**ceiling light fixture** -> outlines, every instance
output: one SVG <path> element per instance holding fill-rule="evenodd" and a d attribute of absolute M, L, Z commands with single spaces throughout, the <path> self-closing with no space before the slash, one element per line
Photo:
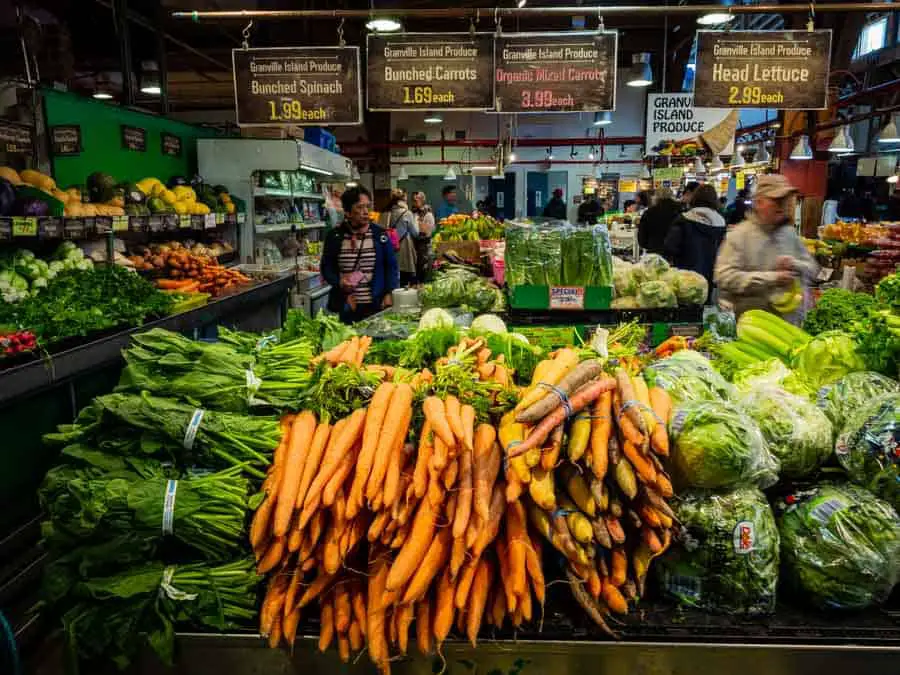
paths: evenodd
<path fill-rule="evenodd" d="M 612 117 L 610 111 L 601 111 L 594 114 L 593 126 L 604 126 L 608 125 L 612 123 Z"/>
<path fill-rule="evenodd" d="M 627 86 L 634 87 L 645 87 L 650 86 L 653 82 L 653 72 L 650 64 L 651 60 L 651 54 L 646 52 L 632 54 L 632 66 L 628 81 L 626 82 Z"/>
<path fill-rule="evenodd" d="M 470 172 L 474 173 L 475 172 L 484 173 L 489 172 L 493 174 L 497 169 L 497 165 L 474 165 L 470 167 Z"/>
<path fill-rule="evenodd" d="M 553 158 L 553 152 L 552 147 L 548 146 L 546 150 L 546 160 L 552 160 Z"/>
<path fill-rule="evenodd" d="M 409 177 L 407 172 L 405 168 L 405 166 L 401 166 L 397 177 L 398 181 L 401 180 L 408 180 Z"/>
<path fill-rule="evenodd" d="M 898 130 L 893 118 L 893 115 L 891 115 L 888 122 L 885 126 L 879 133 L 877 139 L 878 143 L 889 143 L 900 142 L 900 134 L 898 134 Z"/>
<path fill-rule="evenodd" d="M 706 174 L 707 170 L 701 158 L 699 156 L 694 159 L 694 172 L 698 175 Z"/>
<path fill-rule="evenodd" d="M 450 166 L 447 171 L 442 180 L 449 181 L 455 181 L 457 178 L 456 174 L 454 171 L 452 166 Z"/>
<path fill-rule="evenodd" d="M 371 18 L 366 24 L 366 28 L 376 33 L 393 32 L 400 30 L 401 26 L 400 22 L 395 19 L 387 17 L 382 18 Z"/>
<path fill-rule="evenodd" d="M 589 161 L 590 160 L 594 160 L 595 158 L 595 150 L 594 146 L 591 146 L 588 156 Z"/>
<path fill-rule="evenodd" d="M 766 148 L 766 143 L 762 142 L 759 147 L 760 148 L 756 155 L 755 160 L 757 163 L 761 163 L 768 164 L 771 160 L 770 154 Z"/>
<path fill-rule="evenodd" d="M 736 151 L 732 158 L 731 164 L 731 168 L 741 168 L 745 165 L 745 161 L 743 156 L 739 150 Z"/>
<path fill-rule="evenodd" d="M 158 65 L 153 61 L 144 61 L 141 63 L 140 90 L 143 93 L 153 95 L 161 95 L 160 81 Z"/>
<path fill-rule="evenodd" d="M 798 140 L 789 157 L 792 160 L 811 160 L 813 157 L 813 153 L 809 143 L 808 135 L 801 135 Z"/>
<path fill-rule="evenodd" d="M 108 100 L 113 98 L 112 94 L 104 90 L 100 90 L 93 93 L 92 96 L 94 99 L 103 100 Z"/>
<path fill-rule="evenodd" d="M 508 156 L 508 163 L 512 163 L 516 161 L 517 157 L 515 152 L 511 151 Z"/>
<path fill-rule="evenodd" d="M 720 157 L 716 155 L 708 167 L 708 171 L 711 173 L 723 173 L 726 169 Z"/>
<path fill-rule="evenodd" d="M 527 4 L 527 0 L 517 0 L 517 7 L 521 9 L 522 8 Z"/>
<path fill-rule="evenodd" d="M 642 165 L 641 179 L 646 180 L 650 180 L 652 177 L 651 171 L 647 165 Z"/>
<path fill-rule="evenodd" d="M 847 130 L 847 126 L 840 126 L 829 146 L 827 151 L 831 153 L 842 154 L 852 153 L 854 150 L 854 143 Z"/>
<path fill-rule="evenodd" d="M 334 174 L 330 171 L 322 169 L 305 164 L 301 163 L 299 168 L 306 171 L 322 175 L 333 176 Z"/>
<path fill-rule="evenodd" d="M 429 124 L 439 124 L 443 122 L 443 118 L 441 114 L 434 112 L 430 112 L 425 114 L 424 123 Z"/>
<path fill-rule="evenodd" d="M 697 23 L 704 26 L 717 25 L 729 23 L 735 19 L 734 15 L 730 13 L 720 12 L 711 12 L 698 17 Z"/>
<path fill-rule="evenodd" d="M 359 184 L 354 180 L 350 180 L 345 183 L 345 187 L 349 188 L 355 187 Z"/>

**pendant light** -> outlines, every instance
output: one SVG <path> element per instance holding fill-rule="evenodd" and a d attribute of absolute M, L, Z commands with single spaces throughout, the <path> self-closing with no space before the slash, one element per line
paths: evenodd
<path fill-rule="evenodd" d="M 632 54 L 632 67 L 626 85 L 632 87 L 647 87 L 653 84 L 653 72 L 650 64 L 651 60 L 651 54 L 646 52 Z"/>
<path fill-rule="evenodd" d="M 768 151 L 767 151 L 765 142 L 760 143 L 760 148 L 756 155 L 755 160 L 756 163 L 763 163 L 767 164 L 772 160 Z"/>
<path fill-rule="evenodd" d="M 745 161 L 743 156 L 740 150 L 736 149 L 734 154 L 732 158 L 731 165 L 730 163 L 731 168 L 741 168 L 745 166 Z M 742 146 L 738 146 L 739 149 Z"/>
<path fill-rule="evenodd" d="M 159 70 L 158 65 L 153 61 L 145 61 L 141 63 L 140 90 L 143 93 L 153 95 L 160 95 L 161 93 Z"/>
<path fill-rule="evenodd" d="M 608 125 L 612 123 L 612 117 L 610 111 L 603 111 L 601 112 L 595 112 L 594 117 L 593 126 L 603 126 Z"/>
<path fill-rule="evenodd" d="M 809 143 L 808 135 L 801 135 L 798 140 L 789 157 L 789 159 L 796 160 L 811 160 L 813 157 L 813 153 Z"/>
<path fill-rule="evenodd" d="M 697 175 L 705 175 L 707 172 L 706 166 L 704 164 L 701 157 L 697 156 L 694 161 L 694 173 Z"/>
<path fill-rule="evenodd" d="M 440 124 L 443 122 L 443 118 L 441 114 L 433 112 L 430 112 L 425 114 L 424 121 L 425 124 Z"/>
<path fill-rule="evenodd" d="M 457 178 L 456 174 L 451 165 L 447 171 L 442 180 L 449 181 L 455 181 Z"/>
<path fill-rule="evenodd" d="M 407 172 L 405 168 L 405 166 L 401 166 L 401 167 L 398 174 L 398 181 L 407 180 L 408 180 L 409 177 Z"/>
<path fill-rule="evenodd" d="M 852 153 L 854 150 L 854 144 L 852 138 L 850 137 L 846 126 L 840 126 L 828 148 L 829 153 L 842 154 Z"/>
<path fill-rule="evenodd" d="M 720 157 L 717 154 L 709 165 L 708 170 L 711 173 L 720 173 L 725 171 L 726 169 Z"/>
<path fill-rule="evenodd" d="M 642 168 L 641 177 L 642 180 L 652 180 L 652 175 L 648 166 L 645 163 Z"/>
<path fill-rule="evenodd" d="M 379 33 L 394 32 L 400 30 L 401 26 L 400 22 L 395 19 L 387 17 L 382 18 L 373 18 L 366 23 L 366 28 L 374 32 Z"/>
<path fill-rule="evenodd" d="M 876 140 L 880 143 L 891 143 L 900 142 L 900 134 L 898 134 L 898 130 L 893 118 L 893 115 L 891 115 L 888 122 L 885 126 L 879 133 Z"/>

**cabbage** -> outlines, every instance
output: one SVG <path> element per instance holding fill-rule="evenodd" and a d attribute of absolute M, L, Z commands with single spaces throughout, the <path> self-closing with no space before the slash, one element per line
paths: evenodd
<path fill-rule="evenodd" d="M 876 399 L 850 415 L 836 442 L 835 453 L 839 462 L 853 482 L 862 485 L 897 508 L 900 509 L 900 435 L 900 393 L 891 393 Z"/>
<path fill-rule="evenodd" d="M 751 390 L 741 401 L 741 405 L 757 423 L 767 443 L 769 451 L 780 460 L 782 475 L 789 478 L 799 478 L 810 474 L 822 465 L 832 453 L 832 426 L 825 414 L 810 401 L 773 386 L 764 386 Z"/>
<path fill-rule="evenodd" d="M 454 320 L 451 314 L 442 308 L 433 308 L 426 311 L 420 319 L 418 326 L 418 330 L 426 330 L 436 328 L 452 329 L 454 326 Z"/>
<path fill-rule="evenodd" d="M 498 333 L 503 334 L 507 333 L 507 327 L 500 317 L 492 314 L 483 314 L 476 317 L 471 324 L 470 329 L 473 333 L 479 334 L 492 333 Z"/>
<path fill-rule="evenodd" d="M 631 263 L 624 262 L 613 265 L 613 285 L 616 298 L 627 296 L 634 296 L 637 292 L 638 286 L 633 271 L 633 266 Z"/>
<path fill-rule="evenodd" d="M 747 392 L 760 387 L 778 387 L 798 396 L 806 398 L 811 397 L 811 391 L 802 380 L 779 359 L 772 358 L 746 366 L 735 372 L 731 380 L 739 392 Z"/>
<path fill-rule="evenodd" d="M 851 373 L 837 381 L 820 389 L 817 394 L 817 404 L 831 420 L 836 434 L 841 431 L 848 417 L 881 396 L 886 394 L 900 391 L 900 386 L 896 381 L 875 372 L 864 371 Z"/>
<path fill-rule="evenodd" d="M 673 444 L 671 461 L 676 479 L 681 486 L 716 489 L 756 485 L 764 489 L 777 482 L 779 463 L 769 452 L 758 425 L 742 411 L 728 403 L 705 401 L 685 404 L 676 409 L 670 424 L 670 436 Z"/>
<path fill-rule="evenodd" d="M 632 296 L 625 296 L 623 297 L 617 297 L 611 301 L 610 308 L 613 309 L 635 309 L 640 308 L 636 298 Z"/>
<path fill-rule="evenodd" d="M 645 308 L 677 307 L 677 299 L 672 289 L 663 281 L 658 280 L 656 281 L 648 281 L 640 284 L 637 295 L 637 302 L 640 307 Z"/>
<path fill-rule="evenodd" d="M 802 592 L 814 604 L 822 608 L 860 609 L 879 604 L 886 600 L 897 580 L 900 569 L 900 518 L 894 508 L 865 490 L 851 485 L 822 484 L 809 491 L 790 496 L 779 524 L 783 560 L 788 581 Z"/>
<path fill-rule="evenodd" d="M 779 568 L 779 535 L 771 508 L 762 492 L 756 488 L 740 488 L 721 494 L 694 492 L 683 495 L 673 505 L 681 527 L 672 548 L 655 564 L 663 591 L 689 605 L 715 611 L 746 614 L 761 614 L 774 612 Z"/>
<path fill-rule="evenodd" d="M 689 270 L 682 270 L 678 269 L 666 274 L 667 280 L 673 288 L 679 304 L 697 305 L 701 305 L 705 304 L 708 296 L 709 288 L 706 278 L 702 275 L 696 272 Z"/>
<path fill-rule="evenodd" d="M 693 350 L 682 350 L 663 360 L 653 363 L 646 371 L 651 384 L 665 389 L 676 403 L 707 400 L 720 401 L 731 398 L 734 393 L 732 386 L 713 368 L 708 359 Z"/>
<path fill-rule="evenodd" d="M 857 345 L 849 334 L 839 331 L 827 331 L 813 337 L 792 355 L 792 366 L 798 373 L 814 390 L 838 380 L 848 373 L 866 370 L 865 364 L 857 349 Z"/>
<path fill-rule="evenodd" d="M 634 274 L 639 284 L 640 283 L 659 280 L 670 268 L 669 263 L 661 256 L 657 254 L 644 254 L 634 267 Z"/>

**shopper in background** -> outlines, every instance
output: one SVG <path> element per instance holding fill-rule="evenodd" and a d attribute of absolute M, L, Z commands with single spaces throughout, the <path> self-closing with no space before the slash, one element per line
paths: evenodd
<path fill-rule="evenodd" d="M 686 210 L 690 209 L 693 196 L 696 191 L 700 186 L 700 183 L 696 181 L 691 181 L 686 183 L 681 194 L 680 200 L 682 204 L 683 209 Z"/>
<path fill-rule="evenodd" d="M 406 192 L 402 189 L 396 188 L 392 190 L 389 206 L 388 232 L 396 251 L 401 285 L 406 286 L 415 282 L 417 266 L 415 240 L 419 236 L 418 222 L 406 200 Z"/>
<path fill-rule="evenodd" d="M 633 214 L 637 213 L 638 206 L 636 200 L 626 200 L 623 204 L 623 214 Z"/>
<path fill-rule="evenodd" d="M 653 191 L 644 190 L 639 192 L 636 196 L 637 210 L 639 214 L 643 215 L 646 210 L 650 208 L 653 197 Z"/>
<path fill-rule="evenodd" d="M 597 198 L 596 193 L 591 193 L 584 196 L 583 202 L 579 205 L 577 219 L 579 224 L 592 225 L 597 223 L 600 218 L 604 215 L 604 209 L 600 202 Z"/>
<path fill-rule="evenodd" d="M 425 192 L 419 191 L 412 194 L 413 212 L 417 220 L 419 235 L 415 238 L 416 252 L 416 283 L 424 283 L 432 262 L 432 245 L 431 238 L 435 229 L 435 218 L 430 207 L 426 202 Z"/>
<path fill-rule="evenodd" d="M 321 262 L 321 271 L 324 278 L 331 287 L 328 300 L 328 309 L 338 314 L 343 322 L 352 323 L 367 317 L 392 304 L 391 292 L 398 286 L 398 270 L 395 252 L 385 231 L 380 227 L 370 222 L 371 194 L 363 187 L 355 187 L 345 191 L 341 198 L 345 219 L 340 226 L 332 230 L 326 235 Z"/>
<path fill-rule="evenodd" d="M 715 190 L 709 183 L 698 187 L 693 194 L 691 208 L 679 216 L 672 224 L 665 236 L 664 245 L 666 256 L 676 268 L 694 271 L 705 276 L 711 291 L 717 253 L 726 233 L 726 223 L 718 208 L 718 198 Z"/>
<path fill-rule="evenodd" d="M 564 192 L 560 187 L 553 190 L 552 196 L 544 208 L 542 214 L 544 218 L 550 218 L 558 220 L 567 220 L 567 210 L 566 203 L 563 197 Z"/>
<path fill-rule="evenodd" d="M 716 262 L 715 277 L 723 300 L 731 304 L 737 316 L 750 309 L 774 310 L 771 305 L 771 296 L 786 290 L 797 280 L 805 290 L 818 271 L 818 267 L 803 245 L 792 224 L 797 191 L 783 175 L 762 175 L 758 181 L 751 210 L 743 221 L 728 232 Z M 798 323 L 802 318 L 803 310 L 783 318 Z"/>
<path fill-rule="evenodd" d="M 642 216 L 638 229 L 638 240 L 640 247 L 650 253 L 665 255 L 665 250 L 664 246 L 666 235 L 672 225 L 682 212 L 681 206 L 670 189 L 664 187 L 657 190 L 653 199 L 653 203 Z"/>
<path fill-rule="evenodd" d="M 451 185 L 447 185 L 442 190 L 442 202 L 438 207 L 436 211 L 435 217 L 438 223 L 444 219 L 459 212 L 457 204 L 457 191 L 455 186 Z"/>
<path fill-rule="evenodd" d="M 740 223 L 745 219 L 749 203 L 749 190 L 743 187 L 737 194 L 734 202 L 726 208 L 725 217 L 728 225 L 734 225 Z"/>

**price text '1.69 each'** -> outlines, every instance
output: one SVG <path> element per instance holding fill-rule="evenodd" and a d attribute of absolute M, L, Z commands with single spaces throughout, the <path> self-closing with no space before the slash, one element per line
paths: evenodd
<path fill-rule="evenodd" d="M 781 91 L 769 92 L 764 92 L 762 88 L 758 86 L 747 86 L 743 87 L 731 86 L 729 90 L 728 102 L 733 105 L 748 104 L 778 104 L 784 102 L 784 95 Z"/>
<path fill-rule="evenodd" d="M 408 105 L 425 104 L 423 105 L 438 104 L 452 104 L 455 100 L 455 96 L 452 91 L 440 92 L 434 92 L 432 86 L 403 86 L 403 104 Z"/>

